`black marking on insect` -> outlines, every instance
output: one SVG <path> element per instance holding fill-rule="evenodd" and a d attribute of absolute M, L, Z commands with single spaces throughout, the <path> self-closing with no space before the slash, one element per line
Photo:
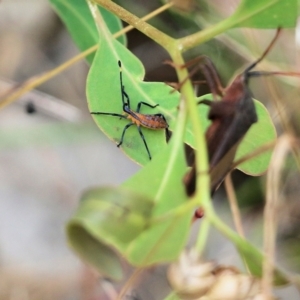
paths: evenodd
<path fill-rule="evenodd" d="M 116 113 L 98 112 L 91 112 L 91 114 L 100 115 L 104 115 L 115 116 L 126 119 L 132 121 L 126 125 L 123 130 L 120 141 L 117 145 L 117 148 L 121 146 L 124 140 L 124 136 L 127 129 L 133 125 L 136 125 L 141 138 L 142 138 L 144 144 L 149 158 L 151 161 L 151 155 L 146 141 L 142 131 L 140 127 L 144 127 L 149 129 L 156 130 L 165 129 L 167 143 L 170 137 L 170 132 L 168 128 L 169 126 L 163 114 L 157 113 L 159 114 L 146 114 L 140 113 L 141 106 L 143 105 L 147 106 L 151 108 L 155 108 L 160 104 L 152 105 L 142 101 L 137 104 L 137 108 L 135 111 L 131 109 L 130 104 L 130 99 L 128 95 L 125 91 L 125 86 L 123 85 L 122 70 L 121 61 L 117 61 L 120 68 L 120 78 L 121 94 L 123 107 L 123 111 L 126 115 Z"/>

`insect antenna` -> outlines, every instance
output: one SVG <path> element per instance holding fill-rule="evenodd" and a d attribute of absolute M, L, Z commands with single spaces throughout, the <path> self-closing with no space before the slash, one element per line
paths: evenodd
<path fill-rule="evenodd" d="M 268 76 L 273 75 L 277 75 L 290 76 L 299 77 L 300 75 L 300 73 L 296 72 L 291 72 L 271 71 L 251 71 L 258 63 L 262 61 L 269 52 L 273 46 L 277 39 L 281 31 L 281 28 L 278 28 L 275 36 L 260 58 L 259 58 L 248 67 L 246 69 L 244 72 L 246 79 L 245 77 L 246 80 L 251 77 Z"/>
<path fill-rule="evenodd" d="M 123 84 L 122 69 L 122 65 L 120 60 L 119 59 L 118 63 L 120 70 L 120 78 L 121 94 L 123 106 L 123 110 L 127 111 L 126 110 L 126 108 L 129 108 L 130 110 L 130 100 L 128 95 L 125 91 L 125 88 Z M 125 99 L 126 97 L 126 101 Z"/>
<path fill-rule="evenodd" d="M 281 28 L 278 28 L 275 36 L 267 48 L 259 59 L 258 59 L 248 67 L 246 69 L 244 72 L 245 76 L 245 80 L 249 79 L 251 77 L 267 76 L 274 75 L 279 75 L 296 77 L 300 77 L 300 73 L 296 72 L 291 72 L 271 71 L 250 71 L 261 61 L 262 61 L 269 52 L 273 46 L 277 39 L 281 31 Z"/>
<path fill-rule="evenodd" d="M 181 89 L 182 85 L 190 78 L 191 78 L 201 69 L 205 77 L 207 83 L 210 88 L 212 94 L 215 99 L 218 96 L 222 97 L 223 93 L 223 89 L 224 89 L 222 85 L 215 66 L 211 60 L 210 59 L 210 58 L 205 55 L 201 55 L 185 63 L 184 65 L 178 66 L 174 63 L 170 61 L 166 61 L 165 64 L 167 64 L 175 68 L 179 67 L 182 68 L 188 68 L 192 66 L 194 66 L 189 73 L 189 76 L 184 79 L 180 83 L 176 84 L 175 89 L 177 90 Z"/>
<path fill-rule="evenodd" d="M 262 61 L 269 52 L 275 43 L 277 39 L 278 38 L 281 31 L 281 28 L 278 28 L 275 36 L 272 40 L 271 42 L 264 52 L 261 56 L 260 58 L 259 58 L 248 67 L 245 69 L 244 74 L 251 75 L 250 70 L 254 68 L 258 63 Z"/>

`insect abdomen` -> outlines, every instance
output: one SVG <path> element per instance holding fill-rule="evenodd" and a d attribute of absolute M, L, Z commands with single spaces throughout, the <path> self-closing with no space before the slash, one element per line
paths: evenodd
<path fill-rule="evenodd" d="M 141 126 L 152 129 L 161 129 L 168 128 L 168 125 L 164 119 L 160 116 L 155 115 L 151 114 L 139 114 L 135 112 L 135 118 L 129 115 L 128 118 L 138 125 Z"/>

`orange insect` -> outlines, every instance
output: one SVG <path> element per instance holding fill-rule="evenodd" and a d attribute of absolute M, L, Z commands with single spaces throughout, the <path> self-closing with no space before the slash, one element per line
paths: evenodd
<path fill-rule="evenodd" d="M 133 125 L 136 125 L 139 133 L 142 139 L 148 154 L 150 160 L 152 158 L 146 141 L 140 126 L 150 129 L 155 130 L 165 129 L 167 143 L 170 137 L 170 132 L 168 129 L 169 126 L 163 114 L 157 113 L 159 114 L 144 114 L 140 113 L 140 111 L 142 104 L 154 109 L 156 107 L 160 104 L 152 105 L 145 102 L 139 102 L 135 111 L 130 108 L 130 100 L 128 95 L 125 91 L 125 88 L 123 84 L 122 73 L 121 61 L 117 61 L 120 68 L 120 78 L 121 92 L 123 107 L 123 111 L 127 114 L 125 115 L 115 113 L 99 112 L 91 112 L 91 114 L 99 115 L 103 115 L 116 116 L 122 118 L 129 119 L 131 122 L 126 125 L 123 130 L 120 141 L 117 145 L 117 147 L 121 146 L 123 142 L 125 133 L 127 129 Z"/>

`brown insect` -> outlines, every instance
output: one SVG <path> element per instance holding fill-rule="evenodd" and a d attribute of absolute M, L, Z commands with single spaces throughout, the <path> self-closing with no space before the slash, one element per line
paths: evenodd
<path fill-rule="evenodd" d="M 206 132 L 206 136 L 210 166 L 211 186 L 212 195 L 224 179 L 227 173 L 231 170 L 233 161 L 239 144 L 249 129 L 257 120 L 257 116 L 251 92 L 248 86 L 249 78 L 262 76 L 277 75 L 300 76 L 300 73 L 288 72 L 279 72 L 251 71 L 269 53 L 280 33 L 279 28 L 275 36 L 260 58 L 255 61 L 236 77 L 228 87 L 223 88 L 221 84 L 215 67 L 209 58 L 205 56 L 196 59 L 201 62 L 200 67 L 205 76 L 214 98 L 215 99 L 220 98 L 220 101 L 201 100 L 197 103 L 210 106 L 208 117 L 212 122 Z M 196 169 L 193 157 L 192 160 L 192 169 L 183 177 L 187 195 L 193 195 L 196 187 Z M 192 73 L 197 69 L 195 68 Z"/>

